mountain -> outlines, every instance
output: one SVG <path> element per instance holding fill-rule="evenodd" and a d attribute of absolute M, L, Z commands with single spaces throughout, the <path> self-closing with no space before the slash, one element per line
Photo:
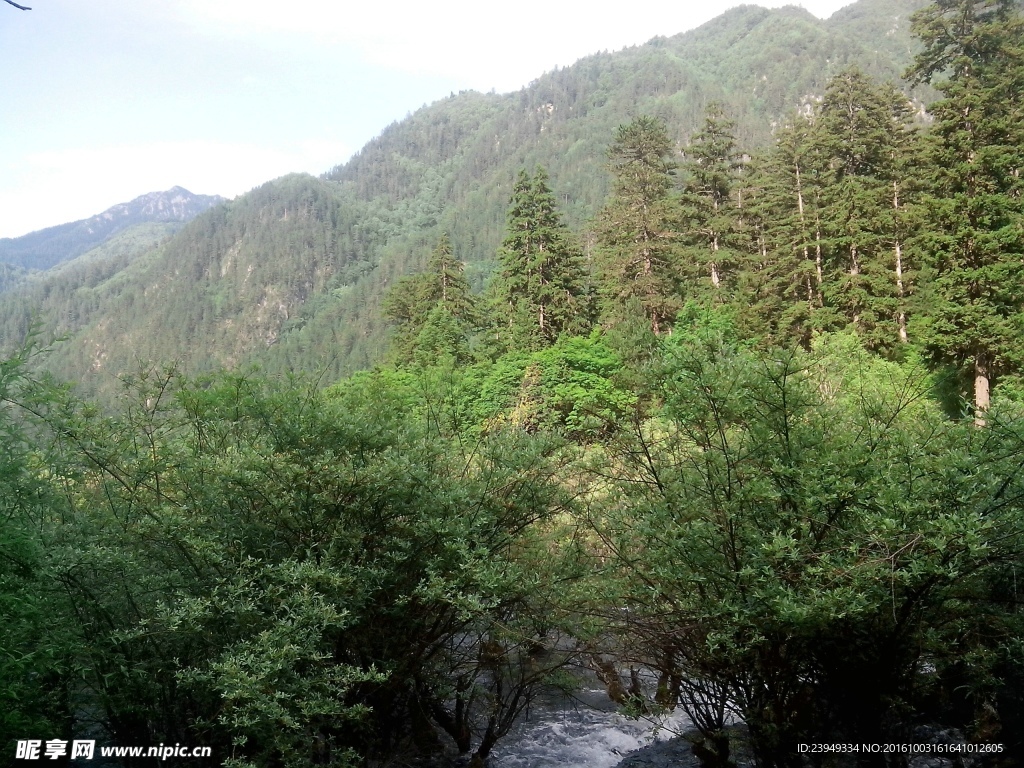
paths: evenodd
<path fill-rule="evenodd" d="M 579 233 L 602 204 L 609 186 L 604 154 L 617 126 L 642 113 L 664 118 L 681 148 L 699 125 L 707 103 L 718 100 L 736 121 L 740 146 L 749 152 L 770 143 L 773 129 L 821 97 L 829 77 L 854 63 L 876 79 L 897 81 L 915 51 L 907 19 L 923 0 L 862 0 L 823 21 L 794 6 L 775 10 L 741 5 L 696 30 L 613 53 L 596 54 L 543 76 L 516 93 L 502 94 L 458 93 L 426 107 L 386 129 L 345 164 L 320 177 L 286 176 L 197 216 L 168 241 L 122 267 L 100 258 L 89 269 L 49 275 L 33 288 L 35 298 L 18 291 L 0 301 L 0 338 L 11 344 L 24 336 L 33 315 L 70 338 L 55 350 L 48 365 L 61 376 L 87 381 L 103 390 L 142 360 L 177 360 L 187 371 L 257 362 L 267 371 L 319 370 L 327 381 L 381 359 L 389 335 L 379 310 L 384 295 L 399 277 L 422 268 L 442 231 L 447 231 L 475 289 L 482 287 L 492 269 L 515 176 L 520 168 L 545 165 L 569 224 Z M 908 95 L 925 102 L 932 94 L 921 89 Z"/>
<path fill-rule="evenodd" d="M 225 200 L 221 196 L 197 195 L 177 186 L 169 190 L 142 195 L 129 202 L 116 205 L 90 218 L 43 229 L 20 237 L 0 239 L 0 263 L 32 270 L 44 270 L 74 258 L 96 247 L 118 233 L 138 224 L 153 222 L 187 222 L 200 213 Z"/>

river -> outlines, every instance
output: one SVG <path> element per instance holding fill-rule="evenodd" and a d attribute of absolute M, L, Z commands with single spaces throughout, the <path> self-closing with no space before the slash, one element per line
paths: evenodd
<path fill-rule="evenodd" d="M 490 768 L 614 768 L 628 753 L 646 746 L 657 740 L 668 739 L 688 729 L 689 721 L 679 712 L 656 721 L 631 719 L 619 714 L 608 698 L 606 691 L 597 681 L 585 679 L 572 698 L 558 694 L 546 695 L 535 702 L 527 718 L 496 745 L 489 761 Z"/>

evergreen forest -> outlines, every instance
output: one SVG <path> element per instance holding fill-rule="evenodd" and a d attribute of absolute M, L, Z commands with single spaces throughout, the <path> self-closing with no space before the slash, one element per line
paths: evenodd
<path fill-rule="evenodd" d="M 879 82 L 900 83 L 919 119 L 936 94 L 928 83 L 912 85 L 900 80 L 917 47 L 908 18 L 925 0 L 860 0 L 823 21 L 796 7 L 772 10 L 742 5 L 692 31 L 613 53 L 598 53 L 544 75 L 519 92 L 504 94 L 457 93 L 388 126 L 349 161 L 318 178 L 298 174 L 274 180 L 194 218 L 172 237 L 155 242 L 129 228 L 120 233 L 117 255 L 109 254 L 109 244 L 26 279 L 18 270 L 41 266 L 39 234 L 0 244 L 1 282 L 17 288 L 0 294 L 0 347 L 15 349 L 36 321 L 47 335 L 68 338 L 44 362 L 49 371 L 105 399 L 118 390 L 120 378 L 146 363 L 174 360 L 189 374 L 253 363 L 269 374 L 315 369 L 331 380 L 373 366 L 388 354 L 391 328 L 381 310 L 390 287 L 401 278 L 423 270 L 442 234 L 447 233 L 475 292 L 481 292 L 498 267 L 497 251 L 505 236 L 505 213 L 520 169 L 545 168 L 556 191 L 561 212 L 587 252 L 589 230 L 610 189 L 604 153 L 617 127 L 642 114 L 663 119 L 678 152 L 701 127 L 707 105 L 718 101 L 734 121 L 737 144 L 748 152 L 770 147 L 776 130 L 821 98 L 829 77 L 855 65 Z M 53 230 L 48 245 L 67 242 L 67 226 Z"/>
<path fill-rule="evenodd" d="M 1024 604 L 1018 593 L 1024 537 L 1024 18 L 1014 0 L 934 0 L 897 24 L 863 0 L 823 25 L 793 7 L 777 12 L 744 6 L 690 34 L 584 60 L 510 96 L 462 94 L 410 116 L 325 177 L 287 176 L 203 213 L 172 236 L 157 226 L 131 230 L 51 274 L 20 275 L 0 306 L 7 349 L 0 365 L 0 732 L 6 737 L 211 746 L 212 757 L 178 763 L 253 768 L 429 766 L 442 757 L 480 768 L 540 698 L 594 676 L 629 717 L 685 713 L 687 739 L 703 768 L 917 765 L 910 750 L 805 752 L 800 745 L 915 744 L 923 730 L 956 729 L 956 765 L 1018 766 L 1024 758 Z M 831 65 L 783 78 L 783 62 L 814 62 L 825 51 Z M 711 54 L 726 41 L 750 68 L 729 67 Z M 764 36 L 810 53 L 772 59 Z M 860 28 L 880 39 L 871 62 L 859 57 Z M 790 92 L 819 76 L 821 91 Z M 568 119 L 568 104 L 599 119 Z"/>

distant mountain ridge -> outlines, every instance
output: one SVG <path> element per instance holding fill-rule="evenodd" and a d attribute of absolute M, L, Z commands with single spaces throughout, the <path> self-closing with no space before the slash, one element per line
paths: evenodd
<path fill-rule="evenodd" d="M 178 185 L 168 190 L 144 194 L 128 202 L 115 205 L 92 217 L 39 230 L 20 237 L 0 239 L 0 263 L 28 270 L 44 270 L 74 258 L 98 246 L 118 233 L 138 224 L 157 222 L 186 222 L 213 206 L 225 201 L 222 196 L 194 194 Z"/>

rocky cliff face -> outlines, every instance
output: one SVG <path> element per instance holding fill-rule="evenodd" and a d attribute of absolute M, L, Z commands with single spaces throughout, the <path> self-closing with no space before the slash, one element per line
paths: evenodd
<path fill-rule="evenodd" d="M 126 221 L 137 223 L 152 221 L 187 221 L 216 204 L 225 201 L 221 196 L 196 195 L 181 187 L 176 186 L 167 191 L 155 192 L 140 196 L 129 202 L 113 206 L 102 213 L 82 222 L 91 226 L 99 225 L 103 222 Z"/>

